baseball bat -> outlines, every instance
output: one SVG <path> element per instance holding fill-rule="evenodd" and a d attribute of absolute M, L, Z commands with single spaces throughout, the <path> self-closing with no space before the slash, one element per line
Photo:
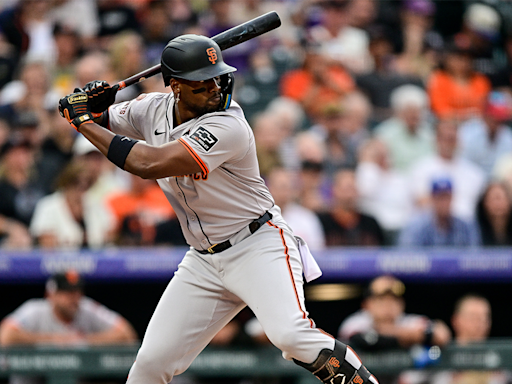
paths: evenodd
<path fill-rule="evenodd" d="M 221 50 L 225 50 L 277 28 L 281 25 L 281 21 L 278 15 L 275 11 L 272 11 L 234 27 L 221 33 L 216 35 L 212 38 L 219 46 Z M 121 81 L 117 84 L 120 90 L 136 83 L 161 72 L 161 64 L 158 64 L 152 67 Z"/>

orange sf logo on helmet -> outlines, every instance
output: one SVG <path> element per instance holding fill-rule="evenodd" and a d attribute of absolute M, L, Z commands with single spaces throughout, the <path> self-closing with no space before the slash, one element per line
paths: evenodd
<path fill-rule="evenodd" d="M 215 48 L 211 47 L 206 50 L 206 54 L 207 53 L 209 57 L 209 61 L 213 64 L 215 64 L 218 59 L 217 54 Z"/>

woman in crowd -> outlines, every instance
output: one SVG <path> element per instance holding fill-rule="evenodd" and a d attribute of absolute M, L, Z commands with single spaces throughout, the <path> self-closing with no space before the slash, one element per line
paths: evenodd
<path fill-rule="evenodd" d="M 512 245 L 512 201 L 506 185 L 501 182 L 491 182 L 486 189 L 477 206 L 477 218 L 481 233 L 482 245 L 487 246 L 508 246 Z"/>

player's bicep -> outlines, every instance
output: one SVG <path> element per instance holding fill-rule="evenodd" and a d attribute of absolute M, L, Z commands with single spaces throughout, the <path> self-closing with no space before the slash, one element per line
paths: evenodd
<path fill-rule="evenodd" d="M 152 146 L 142 142 L 135 145 L 127 157 L 124 169 L 129 172 L 148 179 L 158 179 L 167 177 L 180 176 L 202 172 L 209 173 L 195 152 L 178 141 L 173 141 L 160 146 Z"/>
<path fill-rule="evenodd" d="M 235 120 L 229 121 L 233 125 L 221 124 L 211 124 L 200 125 L 187 136 L 182 137 L 180 140 L 199 160 L 199 164 L 204 165 L 202 171 L 206 173 L 210 172 L 225 162 L 235 162 L 243 157 L 247 152 L 249 148 L 251 138 L 246 127 L 239 125 Z"/>

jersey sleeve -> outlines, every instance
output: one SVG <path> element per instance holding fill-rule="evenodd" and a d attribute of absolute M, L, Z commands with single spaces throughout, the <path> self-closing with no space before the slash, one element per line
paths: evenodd
<path fill-rule="evenodd" d="M 200 121 L 188 134 L 181 137 L 179 141 L 194 158 L 201 168 L 205 175 L 226 162 L 235 162 L 243 158 L 248 151 L 253 140 L 250 128 L 234 117 L 230 116 L 213 116 Z"/>
<path fill-rule="evenodd" d="M 143 127 L 151 125 L 151 121 L 148 120 L 148 110 L 151 110 L 151 102 L 154 96 L 143 94 L 135 99 L 112 105 L 108 111 L 109 117 L 108 128 L 114 133 L 128 136 L 129 137 L 140 140 L 145 140 L 144 136 Z"/>
<path fill-rule="evenodd" d="M 38 327 L 38 322 L 41 317 L 41 308 L 43 304 L 38 300 L 34 299 L 26 302 L 19 307 L 6 318 L 11 321 L 18 327 L 26 331 L 33 332 L 37 331 Z"/>

